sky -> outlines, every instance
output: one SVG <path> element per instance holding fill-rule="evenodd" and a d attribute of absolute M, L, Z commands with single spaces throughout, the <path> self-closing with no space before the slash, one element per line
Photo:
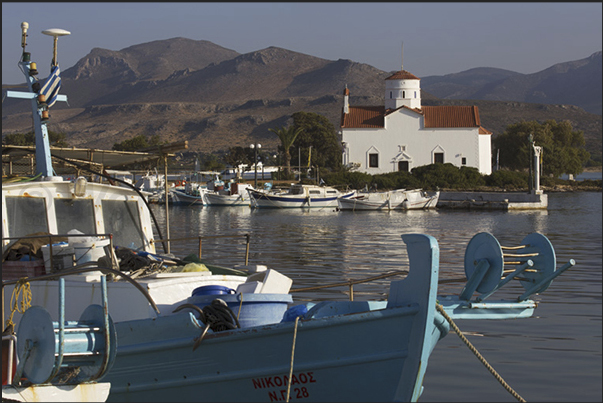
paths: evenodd
<path fill-rule="evenodd" d="M 456 73 L 478 67 L 494 67 L 525 74 L 536 73 L 555 64 L 586 58 L 602 49 L 602 3 L 584 2 L 523 3 L 519 2 L 450 3 L 418 2 L 323 2 L 265 3 L 243 2 L 198 3 L 146 2 L 70 3 L 2 2 L 2 84 L 14 84 L 26 81 L 17 66 L 21 53 L 21 22 L 29 22 L 26 51 L 31 53 L 42 78 L 48 76 L 52 58 L 53 38 L 40 32 L 52 28 L 61 28 L 72 33 L 58 39 L 58 61 L 63 71 L 75 64 L 95 47 L 117 51 L 137 44 L 180 37 L 196 40 L 205 40 L 242 54 L 273 46 L 329 60 L 348 59 L 355 62 L 364 63 L 388 72 L 404 69 L 419 77 Z"/>

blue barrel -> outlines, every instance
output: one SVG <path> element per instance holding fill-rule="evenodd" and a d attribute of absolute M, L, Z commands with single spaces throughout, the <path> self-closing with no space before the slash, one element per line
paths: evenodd
<path fill-rule="evenodd" d="M 216 298 L 222 299 L 238 318 L 242 328 L 278 323 L 283 319 L 283 316 L 289 304 L 293 302 L 291 294 L 264 294 L 250 293 L 242 294 L 241 293 L 228 295 L 194 295 L 188 298 L 187 302 L 193 304 L 202 308 L 210 304 Z"/>
<path fill-rule="evenodd" d="M 216 285 L 208 285 L 206 286 L 202 286 L 197 288 L 192 291 L 192 296 L 215 295 L 219 295 L 234 294 L 235 290 L 224 286 Z"/>

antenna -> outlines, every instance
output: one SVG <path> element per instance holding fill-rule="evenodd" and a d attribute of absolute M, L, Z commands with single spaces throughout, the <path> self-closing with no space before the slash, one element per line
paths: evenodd
<path fill-rule="evenodd" d="M 27 31 L 29 27 L 29 25 L 27 22 L 23 22 L 21 23 L 22 35 L 22 41 L 21 45 L 23 49 L 24 50 L 25 50 L 26 44 Z"/>
<path fill-rule="evenodd" d="M 53 55 L 52 66 L 56 66 L 57 64 L 57 47 L 58 37 L 68 35 L 72 34 L 68 31 L 62 29 L 52 28 L 54 29 L 50 29 L 42 31 L 43 34 L 54 37 L 54 48 Z"/>

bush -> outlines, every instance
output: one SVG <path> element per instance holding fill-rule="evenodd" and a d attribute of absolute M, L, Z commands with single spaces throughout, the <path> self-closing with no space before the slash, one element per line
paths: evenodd
<path fill-rule="evenodd" d="M 494 172 L 490 175 L 486 177 L 486 185 L 491 187 L 495 187 L 502 188 L 508 190 L 519 190 L 528 188 L 528 174 L 524 172 L 513 171 L 503 170 L 499 170 Z"/>

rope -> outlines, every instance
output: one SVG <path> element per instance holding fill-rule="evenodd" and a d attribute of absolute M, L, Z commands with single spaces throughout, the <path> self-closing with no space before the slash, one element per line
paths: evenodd
<path fill-rule="evenodd" d="M 215 332 L 240 328 L 240 324 L 238 319 L 234 314 L 234 313 L 223 300 L 216 298 L 210 304 L 197 311 L 201 314 L 201 319 L 206 325 L 200 337 L 196 339 L 193 347 L 193 351 L 197 348 L 210 328 Z"/>
<path fill-rule="evenodd" d="M 14 323 L 12 320 L 15 312 L 20 312 L 18 313 L 24 314 L 27 309 L 31 306 L 32 296 L 30 286 L 27 277 L 19 279 L 14 288 L 11 297 L 11 313 L 6 323 L 6 327 L 13 326 L 14 328 Z M 19 298 L 21 299 L 20 304 L 18 304 Z"/>
<path fill-rule="evenodd" d="M 469 348 L 480 361 L 494 376 L 508 392 L 520 402 L 527 402 L 518 393 L 513 390 L 495 370 L 485 359 L 462 333 L 460 330 L 452 320 L 447 314 L 442 306 L 442 305 L 436 303 L 436 308 L 444 317 L 449 323 L 455 332 L 461 339 Z"/>
<path fill-rule="evenodd" d="M 296 343 L 296 338 L 297 334 L 298 324 L 300 316 L 297 316 L 295 319 L 294 335 L 293 340 L 291 356 L 290 367 L 288 383 L 286 399 L 286 402 L 289 402 L 290 396 L 290 390 L 292 382 L 292 378 L 294 361 L 294 355 Z"/>

